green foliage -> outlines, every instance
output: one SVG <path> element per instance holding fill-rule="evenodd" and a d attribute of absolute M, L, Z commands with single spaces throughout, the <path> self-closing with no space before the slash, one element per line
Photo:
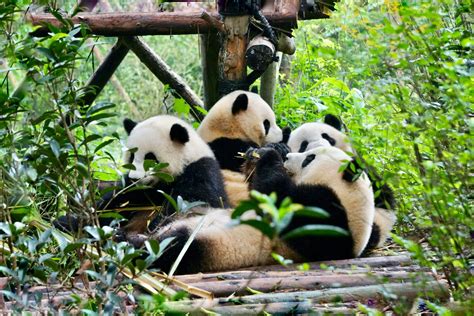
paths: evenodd
<path fill-rule="evenodd" d="M 434 1 L 373 1 L 365 2 L 348 0 L 337 3 L 337 9 L 329 20 L 305 22 L 296 34 L 297 50 L 292 63 L 292 72 L 285 78 L 286 85 L 277 91 L 276 115 L 282 125 L 295 126 L 321 118 L 327 113 L 340 115 L 347 126 L 354 145 L 367 164 L 373 166 L 394 189 L 398 202 L 398 233 L 405 237 L 395 239 L 410 251 L 419 262 L 445 274 L 456 299 L 464 297 L 472 286 L 469 261 L 472 256 L 472 229 L 474 222 L 472 211 L 472 181 L 469 174 L 473 162 L 472 123 L 472 105 L 474 98 L 472 74 L 472 26 L 471 1 L 438 0 Z"/>

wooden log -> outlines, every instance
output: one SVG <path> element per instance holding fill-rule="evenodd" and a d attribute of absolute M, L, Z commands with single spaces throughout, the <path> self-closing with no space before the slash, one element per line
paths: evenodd
<path fill-rule="evenodd" d="M 265 266 L 246 268 L 236 271 L 221 272 L 201 274 L 196 274 L 175 276 L 180 280 L 186 283 L 198 282 L 206 279 L 213 280 L 222 280 L 223 278 L 234 279 L 248 278 L 251 276 L 263 277 L 264 275 L 273 276 L 280 276 L 282 272 L 291 275 L 295 275 L 295 273 L 313 273 L 316 271 L 328 272 L 327 267 L 331 267 L 338 268 L 337 272 L 341 269 L 348 268 L 352 271 L 357 271 L 356 268 L 380 268 L 393 267 L 396 269 L 402 269 L 398 267 L 404 267 L 412 265 L 413 261 L 406 255 L 399 255 L 397 256 L 375 257 L 359 258 L 343 260 L 322 261 L 309 263 L 309 271 L 300 272 L 298 269 L 299 264 L 292 264 L 285 267 L 280 265 Z"/>
<path fill-rule="evenodd" d="M 227 33 L 222 37 L 221 44 L 221 48 L 219 54 L 219 93 L 221 96 L 239 89 L 247 90 L 249 86 L 245 83 L 247 76 L 247 68 L 245 56 L 247 45 L 247 35 L 250 18 L 249 16 L 229 16 L 224 18 L 224 22 Z"/>
<path fill-rule="evenodd" d="M 318 303 L 331 302 L 337 299 L 342 302 L 359 301 L 364 301 L 368 299 L 376 300 L 384 297 L 385 293 L 390 293 L 396 296 L 398 301 L 399 299 L 413 300 L 419 296 L 428 297 L 435 296 L 441 299 L 447 299 L 449 295 L 446 284 L 438 282 L 428 282 L 423 284 L 423 288 L 410 283 L 395 284 L 373 285 L 362 286 L 323 290 L 307 291 L 290 292 L 266 294 L 259 294 L 225 299 L 221 298 L 210 300 L 191 300 L 166 303 L 166 307 L 171 311 L 190 312 L 198 311 L 204 308 L 212 311 L 215 307 L 219 307 L 238 302 L 241 308 L 246 304 L 267 304 L 287 302 L 304 302 L 309 299 L 313 303 Z M 428 293 L 425 289 L 429 289 Z"/>
<path fill-rule="evenodd" d="M 191 113 L 197 121 L 201 121 L 203 117 L 201 113 L 196 108 L 197 106 L 204 107 L 203 102 L 186 83 L 183 78 L 174 72 L 172 70 L 147 44 L 137 37 L 123 37 L 124 42 L 137 56 L 162 83 L 167 84 L 181 97 L 191 106 Z"/>
<path fill-rule="evenodd" d="M 412 274 L 408 272 L 399 271 L 386 273 L 387 272 L 374 273 L 370 276 L 365 273 L 340 275 L 328 273 L 327 275 L 282 277 L 259 278 L 238 280 L 231 280 L 211 282 L 205 282 L 193 283 L 192 286 L 211 292 L 216 297 L 224 297 L 232 294 L 239 295 L 250 294 L 248 288 L 266 293 L 275 291 L 296 290 L 311 290 L 331 288 L 340 288 L 369 285 L 375 285 L 381 283 L 381 278 L 394 282 L 400 282 L 415 279 Z M 426 275 L 426 278 L 434 279 L 431 275 Z M 421 276 L 417 280 L 423 280 L 425 276 Z"/>
<path fill-rule="evenodd" d="M 410 272 L 429 272 L 429 269 L 418 266 L 402 267 L 361 268 L 326 270 L 318 270 L 300 271 L 296 270 L 288 271 L 236 271 L 221 273 L 198 274 L 175 276 L 175 278 L 182 282 L 189 284 L 195 284 L 205 282 L 230 281 L 271 278 L 283 278 L 317 276 L 326 275 L 332 275 L 339 276 L 364 273 L 371 273 L 378 275 L 385 273 Z"/>
<path fill-rule="evenodd" d="M 321 269 L 321 266 L 328 266 L 340 268 L 345 267 L 359 266 L 376 267 L 403 266 L 411 265 L 413 262 L 408 255 L 398 255 L 397 256 L 375 257 L 367 257 L 350 259 L 338 260 L 332 260 L 316 262 L 309 263 L 309 269 Z M 254 267 L 243 269 L 242 270 L 276 271 L 289 270 L 297 270 L 299 265 L 300 264 L 293 264 L 285 266 L 280 265 L 276 265 L 261 267 Z"/>
<path fill-rule="evenodd" d="M 214 27 L 201 17 L 202 12 L 155 12 L 151 13 L 133 12 L 116 12 L 112 13 L 81 13 L 71 18 L 74 24 L 82 24 L 86 25 L 92 34 L 106 36 L 130 36 L 153 35 L 202 34 L 217 31 Z M 27 16 L 27 20 L 31 22 L 34 26 L 42 26 L 32 33 L 33 36 L 45 36 L 50 32 L 46 25 L 50 24 L 58 27 L 62 27 L 61 22 L 56 19 L 53 15 L 44 13 L 32 13 Z M 288 30 L 290 30 L 297 27 L 297 16 L 288 11 L 267 13 L 266 16 L 272 26 Z M 211 17 L 215 19 L 219 19 L 219 13 L 215 12 L 208 12 Z"/>
<path fill-rule="evenodd" d="M 119 39 L 105 58 L 88 82 L 86 86 L 84 94 L 80 98 L 78 102 L 80 104 L 87 105 L 91 104 L 102 90 L 114 73 L 129 51 L 129 48 Z"/>

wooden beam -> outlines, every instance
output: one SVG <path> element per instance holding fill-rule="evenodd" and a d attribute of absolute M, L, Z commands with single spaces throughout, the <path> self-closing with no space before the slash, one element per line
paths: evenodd
<path fill-rule="evenodd" d="M 80 97 L 79 104 L 88 105 L 92 103 L 96 98 L 110 79 L 114 73 L 129 51 L 129 48 L 119 39 L 108 54 L 90 79 L 86 86 L 84 95 Z"/>
<path fill-rule="evenodd" d="M 81 13 L 71 18 L 74 24 L 85 24 L 92 34 L 106 36 L 122 36 L 155 35 L 192 34 L 202 34 L 210 32 L 216 32 L 216 28 L 202 18 L 202 12 L 166 12 L 150 13 L 132 12 L 128 13 L 120 12 L 112 13 Z M 50 32 L 46 25 L 49 24 L 59 27 L 64 26 L 53 15 L 44 13 L 31 13 L 26 18 L 35 26 L 42 26 L 32 33 L 33 36 L 45 36 Z M 290 30 L 297 27 L 297 16 L 292 12 L 287 10 L 285 11 L 275 12 L 264 14 L 272 26 L 288 30 Z M 208 12 L 213 19 L 220 19 L 218 12 Z"/>
<path fill-rule="evenodd" d="M 173 71 L 147 44 L 137 37 L 124 37 L 123 41 L 137 56 L 161 82 L 168 85 L 191 106 L 191 113 L 197 121 L 201 121 L 203 117 L 201 113 L 196 108 L 197 106 L 204 107 L 203 102 L 195 93 L 186 83 L 183 78 Z"/>

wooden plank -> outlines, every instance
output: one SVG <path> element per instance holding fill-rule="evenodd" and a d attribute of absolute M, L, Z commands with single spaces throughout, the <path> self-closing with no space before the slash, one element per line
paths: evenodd
<path fill-rule="evenodd" d="M 85 24 L 92 34 L 106 36 L 130 36 L 153 35 L 202 34 L 212 32 L 216 32 L 215 28 L 201 17 L 202 12 L 155 12 L 151 13 L 135 12 L 93 13 L 89 13 L 83 12 L 71 18 L 73 24 Z M 45 36 L 49 33 L 49 29 L 44 25 L 49 24 L 62 28 L 62 24 L 53 15 L 45 13 L 32 13 L 27 16 L 27 20 L 31 22 L 34 26 L 43 26 L 31 33 L 35 36 Z M 297 27 L 297 17 L 287 10 L 280 12 L 274 12 L 266 14 L 266 17 L 272 26 L 288 30 L 290 30 Z M 210 16 L 216 19 L 220 18 L 218 12 L 209 12 Z"/>
<path fill-rule="evenodd" d="M 181 97 L 191 106 L 191 113 L 195 118 L 196 120 L 201 121 L 203 117 L 201 113 L 196 108 L 197 106 L 204 107 L 203 103 L 193 90 L 187 85 L 183 78 L 173 71 L 144 41 L 137 37 L 124 37 L 123 40 L 126 45 L 135 53 L 142 63 L 144 63 L 148 68 L 162 83 L 167 84 Z"/>
<path fill-rule="evenodd" d="M 234 271 L 222 273 L 214 273 L 202 274 L 202 273 L 187 275 L 175 276 L 175 278 L 182 282 L 189 284 L 193 284 L 205 282 L 230 281 L 271 278 L 303 277 L 311 276 L 332 275 L 347 275 L 365 273 L 372 273 L 377 274 L 386 273 L 409 272 L 429 272 L 429 269 L 416 266 L 411 266 L 407 267 L 402 267 L 361 268 L 326 270 L 316 270 L 300 271 L 296 270 L 286 271 Z"/>
<path fill-rule="evenodd" d="M 191 300 L 166 303 L 167 308 L 172 311 L 189 312 L 199 311 L 203 308 L 211 310 L 217 307 L 238 303 L 240 308 L 248 304 L 267 304 L 287 302 L 304 302 L 310 299 L 312 303 L 318 303 L 331 302 L 337 299 L 342 302 L 359 301 L 364 301 L 368 299 L 377 300 L 383 298 L 386 293 L 390 293 L 396 296 L 398 300 L 402 299 L 413 300 L 419 296 L 428 297 L 435 296 L 442 299 L 447 299 L 449 296 L 446 284 L 435 281 L 423 283 L 423 287 L 410 283 L 401 283 L 377 285 L 372 285 L 332 289 L 309 291 L 302 291 L 285 293 L 259 294 L 247 296 L 235 297 L 228 299 L 221 298 L 210 300 Z M 425 289 L 430 289 L 428 293 Z"/>

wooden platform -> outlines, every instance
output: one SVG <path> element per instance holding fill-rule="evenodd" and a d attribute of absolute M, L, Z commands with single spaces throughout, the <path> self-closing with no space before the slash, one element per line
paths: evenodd
<path fill-rule="evenodd" d="M 215 299 L 194 299 L 168 303 L 167 307 L 173 311 L 188 312 L 200 314 L 211 311 L 221 314 L 232 314 L 241 315 L 256 314 L 264 311 L 273 314 L 324 312 L 343 314 L 353 314 L 360 303 L 381 310 L 391 309 L 392 302 L 412 304 L 420 292 L 425 296 L 447 297 L 448 293 L 445 282 L 438 276 L 414 264 L 406 254 L 396 256 L 372 257 L 348 260 L 330 261 L 309 264 L 309 270 L 300 271 L 298 265 L 282 266 L 271 266 L 227 272 L 177 276 L 176 279 L 194 287 L 209 291 L 214 295 Z"/>
<path fill-rule="evenodd" d="M 413 263 L 409 257 L 404 255 L 383 256 L 311 263 L 303 271 L 299 265 L 257 267 L 236 271 L 176 276 L 175 279 L 191 287 L 212 293 L 211 298 L 204 299 L 192 296 L 185 300 L 166 303 L 165 307 L 171 311 L 188 312 L 194 314 L 204 314 L 210 311 L 221 314 L 242 315 L 257 314 L 264 311 L 273 314 L 324 312 L 342 314 L 352 314 L 356 312 L 359 304 L 385 311 L 392 309 L 393 305 L 403 302 L 409 306 L 419 296 L 447 298 L 448 294 L 446 283 L 437 275 Z M 90 282 L 87 291 L 82 283 L 78 282 L 72 288 L 58 285 L 38 286 L 26 290 L 33 301 L 39 294 L 43 298 L 31 304 L 42 311 L 62 310 L 66 301 L 73 294 L 86 298 L 96 286 L 94 282 Z M 0 312 L 12 311 L 14 307 L 12 302 L 0 295 Z M 133 312 L 135 306 L 123 294 L 124 305 L 128 312 Z M 0 290 L 6 286 L 7 278 L 0 278 Z M 179 290 L 172 282 L 169 287 Z"/>

